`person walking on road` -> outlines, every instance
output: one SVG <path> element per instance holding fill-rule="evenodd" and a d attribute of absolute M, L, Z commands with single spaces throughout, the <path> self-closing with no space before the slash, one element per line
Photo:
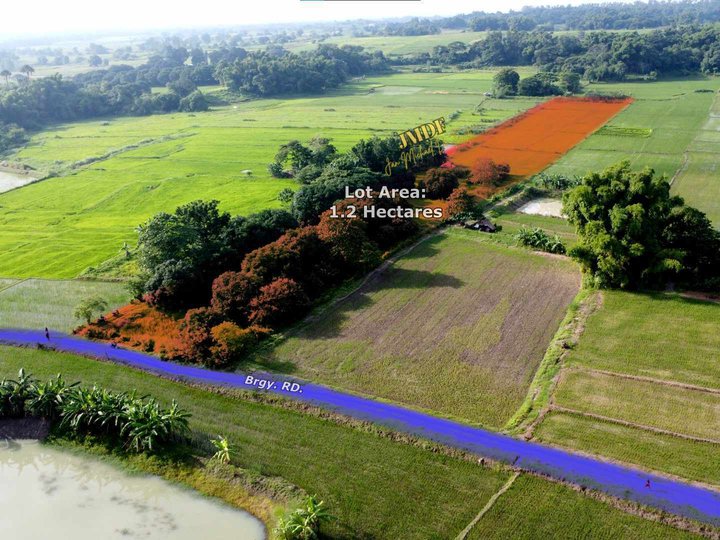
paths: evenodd
<path fill-rule="evenodd" d="M 650 479 L 647 479 L 646 482 L 645 487 L 647 488 L 651 488 L 651 484 Z"/>
<path fill-rule="evenodd" d="M 45 329 L 45 336 L 47 341 L 50 341 L 50 335 L 49 330 L 46 326 Z"/>

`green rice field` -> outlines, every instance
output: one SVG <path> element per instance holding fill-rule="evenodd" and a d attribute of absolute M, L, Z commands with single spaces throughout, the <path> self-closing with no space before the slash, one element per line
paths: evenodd
<path fill-rule="evenodd" d="M 9 328 L 42 328 L 47 327 L 53 330 L 68 332 L 84 322 L 73 316 L 74 308 L 84 299 L 91 297 L 101 297 L 107 302 L 109 311 L 127 303 L 131 296 L 125 283 L 92 281 L 27 279 L 16 281 L 4 280 L 0 281 L 0 327 Z"/>
<path fill-rule="evenodd" d="M 204 113 L 159 115 L 140 118 L 121 118 L 60 126 L 39 133 L 13 157 L 42 170 L 58 170 L 61 175 L 0 196 L 0 277 L 72 278 L 114 256 L 126 241 L 132 245 L 136 238 L 135 227 L 157 212 L 168 211 L 197 198 L 220 200 L 222 209 L 241 215 L 280 205 L 275 196 L 283 188 L 296 186 L 292 181 L 271 178 L 266 169 L 280 145 L 292 139 L 306 141 L 316 135 L 328 136 L 341 151 L 372 134 L 384 135 L 459 111 L 456 118 L 448 123 L 447 141 L 459 140 L 456 129 L 481 123 L 488 125 L 507 118 L 536 104 L 537 100 L 488 100 L 483 94 L 491 89 L 492 70 L 445 74 L 403 74 L 369 78 L 322 97 L 253 100 Z M 81 167 L 76 164 L 93 157 L 100 159 Z M 482 102 L 482 112 L 474 110 Z"/>

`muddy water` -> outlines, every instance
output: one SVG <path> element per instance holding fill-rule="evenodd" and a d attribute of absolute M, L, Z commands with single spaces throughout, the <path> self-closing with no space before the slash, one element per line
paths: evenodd
<path fill-rule="evenodd" d="M 536 199 L 527 203 L 518 209 L 519 212 L 527 214 L 556 217 L 562 217 L 562 201 L 557 199 L 543 198 L 539 199 Z"/>
<path fill-rule="evenodd" d="M 11 173 L 4 171 L 0 171 L 0 193 L 31 183 L 37 179 L 31 176 Z"/>
<path fill-rule="evenodd" d="M 197 540 L 229 538 L 243 540 L 259 540 L 264 538 L 264 528 L 258 520 L 249 514 L 220 504 L 155 477 L 130 475 L 117 468 L 96 460 L 61 451 L 29 441 L 0 441 L 0 538 L 19 540 L 53 539 L 58 540 L 140 539 Z"/>

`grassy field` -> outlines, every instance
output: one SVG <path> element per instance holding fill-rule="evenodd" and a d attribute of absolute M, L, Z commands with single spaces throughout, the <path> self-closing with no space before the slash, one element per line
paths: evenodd
<path fill-rule="evenodd" d="M 97 296 L 106 300 L 109 311 L 126 303 L 131 297 L 126 284 L 113 282 L 43 280 L 29 279 L 2 285 L 6 280 L 0 281 L 0 327 L 13 328 L 45 328 L 68 332 L 83 322 L 73 316 L 74 307 L 85 298 Z"/>
<path fill-rule="evenodd" d="M 207 434 L 223 433 L 237 448 L 238 465 L 268 475 L 280 476 L 327 501 L 337 520 L 331 523 L 329 532 L 332 538 L 419 539 L 451 539 L 467 526 L 489 499 L 508 478 L 508 473 L 483 468 L 473 463 L 452 458 L 293 411 L 207 392 L 119 366 L 57 352 L 0 347 L 0 376 L 14 376 L 21 367 L 40 377 L 50 377 L 62 372 L 67 379 L 99 384 L 115 390 L 137 389 L 140 394 L 151 394 L 166 403 L 176 399 L 192 413 L 191 428 Z M 629 515 L 561 486 L 532 477 L 520 477 L 472 531 L 470 538 L 690 538 L 694 536 Z"/>
<path fill-rule="evenodd" d="M 717 390 L 720 372 L 717 362 L 717 352 L 720 342 L 716 329 L 720 320 L 720 305 L 668 294 L 638 294 L 604 290 L 602 306 L 589 317 L 579 343 L 570 353 L 554 398 L 557 405 L 577 411 L 605 416 L 620 421 L 656 428 L 691 437 L 717 440 L 720 423 L 720 394 L 680 386 L 676 383 L 702 386 Z M 539 440 L 549 442 L 706 483 L 720 485 L 720 444 L 696 441 L 578 415 L 553 412 L 545 418 L 535 433 Z M 601 370 L 619 375 L 606 374 L 590 370 Z M 650 380 L 639 380 L 628 377 L 644 377 Z"/>
<path fill-rule="evenodd" d="M 720 395 L 701 391 L 662 385 L 656 383 L 623 378 L 599 373 L 573 369 L 564 371 L 564 378 L 555 396 L 555 400 L 558 405 L 585 412 L 593 413 L 691 436 L 718 440 L 718 426 L 720 426 Z"/>
<path fill-rule="evenodd" d="M 520 540 L 524 539 L 531 540 L 542 538 L 562 539 L 609 540 L 613 539 L 636 540 L 663 540 L 696 538 L 697 536 L 631 515 L 621 513 L 603 502 L 591 499 L 565 486 L 548 482 L 531 476 L 523 476 L 518 478 L 481 519 L 468 536 L 472 540 L 509 539 Z"/>
<path fill-rule="evenodd" d="M 480 233 L 451 229 L 425 241 L 350 296 L 298 328 L 275 348 L 261 353 L 263 364 L 284 366 L 297 376 L 497 428 L 503 425 L 524 398 L 529 383 L 567 307 L 579 288 L 579 272 L 569 260 L 538 255 L 523 249 L 511 249 L 483 240 Z"/>
<path fill-rule="evenodd" d="M 536 104 L 533 100 L 489 100 L 482 95 L 492 87 L 492 70 L 449 74 L 401 74 L 360 80 L 334 93 L 319 97 L 277 100 L 271 99 L 250 101 L 204 113 L 162 115 L 140 118 L 121 118 L 59 126 L 35 135 L 27 146 L 11 157 L 45 170 L 55 169 L 68 172 L 66 176 L 55 177 L 0 196 L 0 276 L 71 278 L 115 255 L 125 242 L 134 243 L 136 226 L 158 211 L 168 211 L 197 198 L 220 200 L 222 209 L 242 214 L 280 205 L 275 196 L 283 188 L 296 186 L 292 181 L 271 178 L 266 169 L 280 145 L 292 139 L 306 141 L 319 134 L 329 137 L 343 151 L 363 137 L 411 128 L 419 123 L 460 111 L 456 119 L 449 122 L 448 142 L 462 137 L 454 132 L 462 126 L 487 125 L 507 118 Z M 72 164 L 92 156 L 106 158 L 76 169 Z M 475 114 L 475 107 L 482 102 L 484 111 Z M 250 177 L 240 173 L 251 169 Z"/>
<path fill-rule="evenodd" d="M 451 538 L 466 526 L 507 478 L 507 474 L 484 469 L 475 464 L 451 458 L 296 412 L 210 393 L 113 365 L 70 355 L 26 349 L 0 348 L 0 376 L 15 375 L 21 366 L 40 377 L 49 377 L 61 372 L 70 380 L 81 380 L 89 384 L 96 382 L 116 390 L 137 389 L 139 394 L 151 394 L 166 402 L 176 399 L 193 414 L 191 428 L 210 434 L 223 434 L 238 447 L 237 458 L 241 466 L 267 474 L 280 476 L 327 501 L 338 520 L 332 527 L 334 535 L 341 538 Z"/>
<path fill-rule="evenodd" d="M 568 358 L 570 364 L 592 368 L 679 382 L 720 389 L 720 365 L 717 360 L 717 354 L 720 349 L 720 335 L 717 331 L 720 320 L 720 304 L 685 298 L 676 295 L 631 293 L 616 291 L 603 291 L 603 308 L 590 315 L 585 332 L 577 347 Z"/>
<path fill-rule="evenodd" d="M 683 168 L 674 180 L 673 188 L 676 192 L 684 197 L 687 203 L 703 210 L 716 225 L 720 225 L 720 161 L 718 157 L 720 153 L 720 94 L 717 94 L 711 110 L 710 115 L 688 148 L 686 156 L 687 161 Z"/>
<path fill-rule="evenodd" d="M 713 92 L 698 92 L 698 90 L 719 90 L 720 78 L 697 78 L 654 82 L 633 82 L 592 84 L 585 87 L 588 92 L 621 92 L 634 98 L 635 102 L 609 122 L 606 128 L 599 130 L 549 168 L 547 172 L 574 175 L 581 175 L 591 171 L 599 170 L 627 158 L 635 168 L 649 166 L 670 179 L 682 166 L 686 149 L 700 148 L 704 141 L 717 139 L 717 118 L 708 117 L 715 96 Z M 709 214 L 717 223 L 720 198 L 717 175 L 707 175 L 717 164 L 717 148 L 713 147 L 691 155 L 691 165 L 673 188 L 677 194 L 687 197 L 688 201 Z"/>
<path fill-rule="evenodd" d="M 600 447 L 604 456 L 630 463 L 641 463 L 649 468 L 693 480 L 720 486 L 720 446 L 710 443 L 692 442 L 673 436 L 659 434 L 567 413 L 552 412 L 545 419 L 535 435 L 535 440 L 541 442 L 552 442 L 561 441 L 565 445 L 589 453 L 597 453 Z"/>

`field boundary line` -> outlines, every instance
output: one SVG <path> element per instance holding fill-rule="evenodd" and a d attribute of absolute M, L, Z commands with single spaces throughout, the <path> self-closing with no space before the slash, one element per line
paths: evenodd
<path fill-rule="evenodd" d="M 684 434 L 656 427 L 628 421 L 594 413 L 582 411 L 565 407 L 554 404 L 550 406 L 551 410 L 564 413 L 603 421 L 665 435 L 673 436 L 679 438 L 696 442 L 700 442 L 720 445 L 720 440 L 711 439 Z"/>
<path fill-rule="evenodd" d="M 33 278 L 22 278 L 24 279 L 19 279 L 19 280 L 4 287 L 0 288 L 0 293 L 4 292 L 14 287 L 31 279 Z"/>
<path fill-rule="evenodd" d="M 647 376 L 635 375 L 610 371 L 586 367 L 581 365 L 568 366 L 568 369 L 593 373 L 626 379 L 652 383 L 672 387 L 720 395 L 720 389 L 705 387 L 676 381 L 659 379 Z"/>
<path fill-rule="evenodd" d="M 499 497 L 503 495 L 513 484 L 520 474 L 520 472 L 515 472 L 496 493 L 492 496 L 481 510 L 462 532 L 457 536 L 455 540 L 465 540 L 467 536 L 484 515 L 490 510 Z"/>
<path fill-rule="evenodd" d="M 581 288 L 573 301 L 568 307 L 565 316 L 548 347 L 536 371 L 523 402 L 515 413 L 501 430 L 509 433 L 522 432 L 525 440 L 532 439 L 533 432 L 545 416 L 553 402 L 553 395 L 563 371 L 564 360 L 572 349 L 572 344 L 577 343 L 584 330 L 587 318 L 602 306 L 602 292 Z M 536 416 L 532 415 L 537 410 Z"/>

